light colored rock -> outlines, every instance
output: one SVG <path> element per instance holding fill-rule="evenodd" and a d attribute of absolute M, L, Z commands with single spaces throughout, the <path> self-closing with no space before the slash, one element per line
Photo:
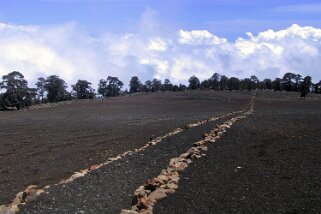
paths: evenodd
<path fill-rule="evenodd" d="M 33 196 L 37 194 L 37 185 L 31 185 L 27 187 L 24 192 L 27 196 Z"/>
<path fill-rule="evenodd" d="M 134 194 L 138 196 L 141 196 L 145 194 L 145 187 L 144 186 L 140 186 L 139 188 L 135 190 Z"/>
<path fill-rule="evenodd" d="M 120 214 L 138 214 L 138 212 L 133 210 L 128 210 L 122 209 Z"/>
<path fill-rule="evenodd" d="M 17 205 L 11 205 L 10 209 L 8 210 L 14 213 L 17 213 L 19 210 Z M 5 214 L 11 214 L 9 213 L 11 212 L 7 213 Z"/>
<path fill-rule="evenodd" d="M 177 164 L 170 167 L 169 169 L 173 171 L 183 171 L 189 166 L 185 163 L 179 163 L 181 164 Z"/>
<path fill-rule="evenodd" d="M 174 183 L 169 183 L 165 185 L 164 188 L 167 189 L 174 189 L 174 190 L 178 189 L 178 185 Z"/>
<path fill-rule="evenodd" d="M 190 150 L 189 148 L 189 152 L 193 155 L 194 154 L 200 154 L 201 152 L 198 148 L 194 147 L 193 146 Z"/>
<path fill-rule="evenodd" d="M 108 158 L 108 161 L 113 161 L 121 159 L 121 156 L 119 155 L 117 156 L 112 158 Z"/>
<path fill-rule="evenodd" d="M 199 141 L 198 141 L 193 144 L 195 146 L 200 146 L 205 144 L 207 143 L 203 140 Z M 209 138 L 211 136 L 206 136 L 205 139 Z"/>
<path fill-rule="evenodd" d="M 155 202 L 160 199 L 165 198 L 166 196 L 165 190 L 161 188 L 157 188 L 155 191 L 151 192 L 151 193 L 148 197 L 148 198 L 151 202 Z"/>
<path fill-rule="evenodd" d="M 139 211 L 139 210 L 135 204 L 134 206 L 132 206 L 131 210 L 135 211 Z"/>
<path fill-rule="evenodd" d="M 168 177 L 164 175 L 159 175 L 157 178 L 165 182 L 168 181 Z"/>
<path fill-rule="evenodd" d="M 193 159 L 199 159 L 203 156 L 202 155 L 196 154 L 192 154 L 191 157 Z"/>
<path fill-rule="evenodd" d="M 154 178 L 154 181 L 162 185 L 163 183 L 164 185 L 164 181 L 160 179 L 157 177 L 158 178 Z"/>
<path fill-rule="evenodd" d="M 165 193 L 168 194 L 174 194 L 175 192 L 175 190 L 173 189 L 165 189 Z"/>
<path fill-rule="evenodd" d="M 8 207 L 4 206 L 6 205 L 1 205 L 0 208 L 0 214 L 8 214 L 9 210 Z"/>
<path fill-rule="evenodd" d="M 153 214 L 152 210 L 148 209 L 147 210 L 143 210 L 138 213 L 142 214 Z"/>
<path fill-rule="evenodd" d="M 37 194 L 38 196 L 46 191 L 43 190 L 45 189 L 39 189 L 41 190 L 37 190 Z"/>
<path fill-rule="evenodd" d="M 167 176 L 170 174 L 166 169 L 162 169 L 162 170 L 161 174 Z"/>
<path fill-rule="evenodd" d="M 191 153 L 187 152 L 182 154 L 178 157 L 183 158 L 187 158 L 191 155 L 189 154 Z"/>
<path fill-rule="evenodd" d="M 201 146 L 203 147 L 200 147 L 201 151 L 207 151 L 209 149 L 205 146 Z"/>
<path fill-rule="evenodd" d="M 12 205 L 17 205 L 22 203 L 24 196 L 25 195 L 24 192 L 19 192 L 16 196 L 12 203 Z"/>
<path fill-rule="evenodd" d="M 95 170 L 101 167 L 103 165 L 101 164 L 95 164 L 97 165 L 90 166 L 89 169 L 90 171 Z"/>
<path fill-rule="evenodd" d="M 179 178 L 173 178 L 169 180 L 168 183 L 168 184 L 175 183 L 173 184 L 178 184 L 179 180 Z"/>
<path fill-rule="evenodd" d="M 47 185 L 42 189 L 45 190 L 51 188 L 49 187 L 51 186 Z"/>

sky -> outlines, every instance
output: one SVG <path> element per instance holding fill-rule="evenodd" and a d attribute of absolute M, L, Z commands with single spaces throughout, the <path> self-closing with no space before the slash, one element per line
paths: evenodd
<path fill-rule="evenodd" d="M 190 76 L 195 75 L 202 80 L 208 78 L 216 72 L 229 76 L 244 78 L 255 74 L 259 79 L 281 77 L 287 72 L 299 73 L 312 76 L 314 81 L 320 81 L 321 75 L 321 1 L 297 0 L 270 1 L 254 0 L 151 0 L 0 0 L 0 76 L 15 70 L 21 71 L 32 86 L 38 77 L 45 77 L 53 74 L 61 76 L 70 86 L 80 79 L 90 80 L 95 88 L 99 80 L 108 76 L 118 76 L 127 86 L 130 77 L 136 75 L 143 81 L 154 78 L 164 79 L 168 78 L 174 83 L 186 83 Z"/>

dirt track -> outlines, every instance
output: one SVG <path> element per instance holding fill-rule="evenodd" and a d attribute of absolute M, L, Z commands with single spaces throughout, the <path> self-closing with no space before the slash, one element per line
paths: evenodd
<path fill-rule="evenodd" d="M 58 183 L 60 179 L 67 178 L 74 172 L 104 161 L 108 158 L 119 154 L 125 151 L 140 147 L 154 137 L 160 136 L 176 128 L 195 121 L 228 112 L 238 110 L 245 106 L 249 99 L 249 95 L 230 92 L 197 92 L 193 93 L 160 94 L 125 97 L 101 101 L 82 101 L 45 109 L 37 109 L 15 112 L 0 112 L 0 204 L 8 203 L 16 193 L 24 189 L 30 184 L 43 185 Z"/>

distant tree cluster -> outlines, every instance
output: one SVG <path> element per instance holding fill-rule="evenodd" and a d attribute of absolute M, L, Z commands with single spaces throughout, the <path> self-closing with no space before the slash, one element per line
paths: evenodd
<path fill-rule="evenodd" d="M 165 79 L 163 83 L 158 79 L 148 80 L 143 84 L 137 76 L 133 76 L 129 83 L 129 90 L 122 91 L 124 83 L 116 77 L 108 76 L 107 79 L 100 79 L 97 92 L 91 87 L 92 83 L 85 80 L 79 80 L 73 85 L 71 85 L 72 91 L 68 92 L 66 82 L 58 76 L 52 75 L 45 78 L 38 78 L 34 88 L 29 88 L 28 83 L 24 78 L 23 74 L 17 71 L 12 72 L 3 76 L 0 85 L 2 93 L 0 93 L 0 110 L 20 109 L 35 104 L 51 102 L 57 102 L 75 99 L 93 99 L 98 96 L 103 97 L 114 97 L 129 93 L 131 94 L 138 93 L 174 92 L 178 91 L 195 90 L 214 90 L 218 91 L 227 90 L 246 90 L 248 91 L 257 90 L 292 91 L 301 93 L 301 97 L 305 97 L 309 93 L 321 94 L 321 80 L 317 83 L 313 83 L 310 75 L 303 78 L 300 74 L 286 73 L 283 78 L 267 79 L 260 81 L 257 77 L 253 75 L 248 78 L 240 79 L 236 77 L 229 77 L 215 73 L 208 79 L 201 81 L 195 76 L 190 77 L 188 81 L 189 85 L 187 86 L 183 84 L 176 85 L 171 83 L 170 79 Z"/>
<path fill-rule="evenodd" d="M 165 79 L 163 84 L 162 81 L 157 79 L 149 80 L 146 81 L 145 84 L 142 84 L 140 80 L 139 80 L 137 76 L 133 76 L 130 81 L 129 86 L 129 93 L 136 93 L 147 92 L 152 93 L 169 91 L 173 92 L 180 91 L 186 91 L 188 87 L 182 84 L 177 85 L 173 85 L 169 79 Z"/>
<path fill-rule="evenodd" d="M 261 81 L 255 76 L 253 75 L 249 78 L 240 79 L 235 77 L 231 77 L 229 78 L 223 75 L 217 73 L 213 73 L 215 74 L 210 78 L 201 82 L 202 83 L 198 84 L 199 80 L 194 76 L 190 78 L 189 83 L 189 89 L 193 90 L 197 89 L 204 90 L 249 90 L 247 91 L 256 90 L 267 90 L 282 91 L 297 92 L 301 92 L 301 97 L 305 97 L 308 93 L 312 93 L 321 94 L 321 80 L 317 84 L 312 83 L 312 78 L 309 76 L 303 77 L 299 74 L 288 73 L 284 74 L 283 78 L 277 78 L 272 81 L 271 79 L 265 79 Z"/>

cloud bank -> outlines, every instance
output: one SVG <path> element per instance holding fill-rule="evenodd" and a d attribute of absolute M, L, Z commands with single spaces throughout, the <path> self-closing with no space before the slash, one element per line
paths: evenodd
<path fill-rule="evenodd" d="M 205 30 L 179 30 L 165 36 L 158 33 L 135 32 L 120 35 L 111 33 L 107 33 L 97 36 L 92 36 L 76 23 L 69 23 L 52 26 L 21 26 L 10 24 L 0 23 L 0 76 L 15 70 L 22 72 L 32 87 L 38 77 L 45 77 L 53 74 L 58 75 L 70 85 L 75 83 L 79 79 L 85 79 L 92 82 L 95 88 L 99 80 L 108 76 L 118 76 L 127 85 L 131 76 L 136 75 L 143 81 L 154 78 L 164 79 L 168 78 L 174 83 L 182 82 L 186 83 L 190 76 L 195 75 L 202 79 L 208 78 L 216 72 L 230 76 L 244 78 L 254 74 L 262 79 L 266 77 L 271 78 L 280 77 L 287 72 L 299 73 L 303 75 L 311 75 L 315 81 L 319 81 L 321 77 L 321 29 L 305 26 L 293 25 L 286 29 L 278 31 L 268 30 L 255 35 L 247 32 L 246 37 L 231 41 L 217 36 Z M 153 30 L 152 24 L 148 22 L 149 30 Z"/>

